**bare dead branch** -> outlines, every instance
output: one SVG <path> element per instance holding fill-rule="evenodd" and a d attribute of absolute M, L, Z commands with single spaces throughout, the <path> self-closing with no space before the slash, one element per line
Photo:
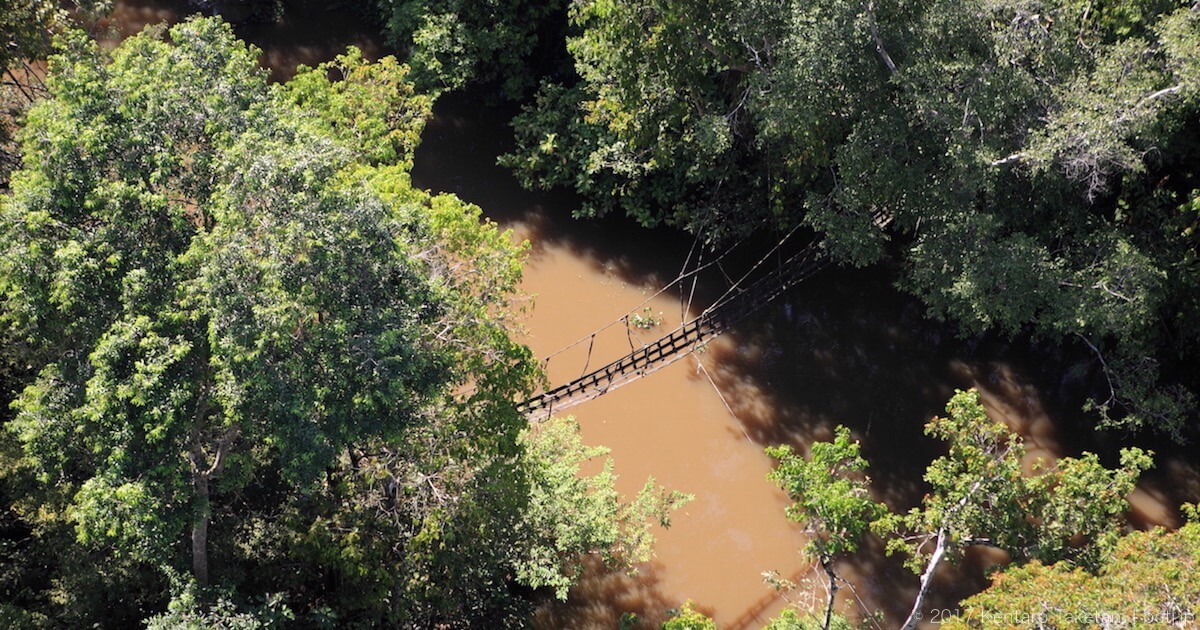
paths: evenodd
<path fill-rule="evenodd" d="M 998 160 L 992 161 L 989 165 L 994 167 L 1022 161 L 1027 157 L 1027 152 L 1016 152 Z"/>
<path fill-rule="evenodd" d="M 1183 84 L 1178 84 L 1173 86 L 1159 90 L 1150 94 L 1143 98 L 1137 103 L 1137 108 L 1159 99 L 1177 93 L 1185 87 Z"/>

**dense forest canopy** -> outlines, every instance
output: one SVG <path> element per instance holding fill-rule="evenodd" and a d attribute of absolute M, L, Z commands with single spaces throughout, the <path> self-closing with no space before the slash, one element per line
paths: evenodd
<path fill-rule="evenodd" d="M 566 4 L 563 0 L 374 0 L 382 17 L 390 42 L 407 51 L 408 61 L 414 69 L 413 81 L 424 90 L 434 94 L 478 83 L 496 83 L 507 98 L 521 98 L 534 87 L 538 75 L 530 69 L 541 64 L 535 58 L 539 45 L 539 32 L 554 31 Z"/>
<path fill-rule="evenodd" d="M 105 55 L 80 33 L 65 32 L 50 65 L 49 95 L 29 110 L 19 136 L 23 159 L 0 209 L 0 272 L 10 378 L 30 372 L 6 424 L 4 494 L 13 502 L 4 522 L 29 534 L 4 561 L 25 592 L 3 607 L 3 617 L 25 625 L 122 625 L 154 616 L 153 626 L 275 623 L 401 625 L 518 623 L 531 600 L 520 589 L 553 588 L 560 598 L 578 574 L 578 554 L 597 551 L 617 565 L 643 560 L 650 548 L 646 517 L 665 518 L 685 498 L 648 486 L 628 504 L 614 490 L 612 469 L 579 478 L 579 464 L 604 452 L 583 446 L 569 422 L 530 431 L 512 401 L 530 393 L 538 374 L 527 350 L 508 335 L 523 250 L 467 203 L 412 189 L 407 172 L 432 99 L 414 92 L 404 67 L 391 58 L 368 64 L 354 51 L 282 85 L 268 85 L 252 51 L 221 21 L 207 19 L 144 32 Z"/>
<path fill-rule="evenodd" d="M 1195 622 L 1200 606 L 1200 524 L 1190 523 L 1175 532 L 1155 531 L 1133 533 L 1121 540 L 1096 573 L 1090 573 L 1061 562 L 1048 566 L 1038 562 L 997 575 L 991 589 L 964 602 L 964 608 L 946 627 L 953 630 L 990 628 L 1003 623 L 1023 623 L 1074 629 L 1090 628 L 1106 624 L 1110 627 L 1182 627 Z"/>
<path fill-rule="evenodd" d="M 0 435 L 0 624 L 16 627 L 487 627 L 527 625 L 536 602 L 569 597 L 590 553 L 623 570 L 650 557 L 653 521 L 664 525 L 688 497 L 648 483 L 632 498 L 618 495 L 612 462 L 580 471 L 607 450 L 585 445 L 570 419 L 530 427 L 514 406 L 543 383 L 538 362 L 513 336 L 524 248 L 460 198 L 417 190 L 409 177 L 418 143 L 438 95 L 465 87 L 520 103 L 514 151 L 500 158 L 528 187 L 568 187 L 582 199 L 581 216 L 625 213 L 645 226 L 674 225 L 715 250 L 740 237 L 808 228 L 835 263 L 879 266 L 965 335 L 992 332 L 1068 345 L 1095 358 L 1097 389 L 1089 407 L 1102 425 L 1185 438 L 1195 427 L 1200 265 L 1200 4 L 1175 0 L 571 0 L 361 0 L 405 59 L 366 60 L 358 50 L 270 85 L 254 50 L 217 17 L 152 28 L 107 51 L 70 26 L 108 5 L 21 0 L 0 6 L 0 183 L 0 370 L 7 406 Z M 1197 526 L 1121 536 L 1125 498 L 1153 455 L 1130 447 L 1111 469 L 1090 453 L 1023 470 L 1024 442 L 987 417 L 975 392 L 958 392 L 926 432 L 946 448 L 926 469 L 923 501 L 899 514 L 871 497 L 870 466 L 846 428 L 805 453 L 779 446 L 771 478 L 793 501 L 786 514 L 812 537 L 804 552 L 823 570 L 829 597 L 819 617 L 786 610 L 768 628 L 852 627 L 834 611 L 839 561 L 875 535 L 921 576 L 907 627 L 914 627 L 938 566 L 978 544 L 1002 548 L 1014 560 L 987 591 L 965 602 L 957 628 L 1041 606 L 1057 624 L 1099 613 L 1155 609 L 1171 624 L 1196 619 Z M 714 627 L 689 603 L 666 627 Z M 279 0 L 245 0 L 260 18 L 283 6 Z M 797 586 L 773 575 L 767 582 L 784 592 Z M 48 56 L 47 80 L 29 72 Z"/>

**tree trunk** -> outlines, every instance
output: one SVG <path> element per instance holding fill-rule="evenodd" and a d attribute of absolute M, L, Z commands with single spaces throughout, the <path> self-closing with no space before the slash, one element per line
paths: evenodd
<path fill-rule="evenodd" d="M 898 72 L 898 68 L 884 46 L 883 40 L 879 33 L 875 15 L 874 4 L 874 0 L 870 0 L 867 5 L 866 10 L 869 21 L 869 26 L 876 49 L 877 53 L 889 71 L 890 74 L 894 75 Z"/>
<path fill-rule="evenodd" d="M 196 502 L 196 511 L 192 527 L 192 565 L 194 578 L 200 587 L 207 586 L 209 581 L 208 534 L 212 511 L 211 503 L 210 480 L 221 473 L 226 456 L 238 434 L 237 426 L 231 426 L 226 429 L 225 433 L 219 441 L 211 465 L 207 461 L 198 435 L 193 437 L 193 443 L 189 455 Z"/>
<path fill-rule="evenodd" d="M 939 529 L 936 546 L 924 572 L 921 576 L 919 590 L 912 609 L 901 630 L 914 630 L 922 616 L 921 611 L 929 590 L 935 570 L 944 556 L 946 549 L 946 529 Z"/>
<path fill-rule="evenodd" d="M 211 508 L 209 498 L 209 477 L 201 471 L 193 475 L 194 484 L 198 506 L 197 514 L 193 523 L 191 539 L 192 545 L 192 562 L 193 574 L 198 585 L 202 587 L 207 586 L 209 578 L 208 556 L 207 552 L 208 530 L 211 513 Z"/>
<path fill-rule="evenodd" d="M 838 589 L 837 582 L 837 577 L 832 566 L 832 560 L 829 558 L 822 558 L 821 564 L 829 580 L 828 597 L 823 628 L 823 630 L 829 630 L 831 622 L 832 611 L 835 603 L 836 593 Z"/>

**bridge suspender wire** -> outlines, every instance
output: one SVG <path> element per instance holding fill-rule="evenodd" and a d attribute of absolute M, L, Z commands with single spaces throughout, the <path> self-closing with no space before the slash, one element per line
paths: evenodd
<path fill-rule="evenodd" d="M 695 276 L 709 268 L 717 265 L 730 253 L 744 242 L 745 237 L 720 254 L 717 258 L 690 271 L 682 273 L 669 283 L 665 285 L 652 295 L 641 302 L 625 315 L 613 320 L 589 333 L 584 335 L 543 358 L 543 363 L 548 365 L 549 360 L 593 338 L 607 329 L 620 324 L 629 325 L 629 315 L 637 312 L 659 296 L 668 291 L 677 284 L 687 279 Z"/>
<path fill-rule="evenodd" d="M 723 394 L 721 390 L 707 369 L 698 355 L 693 357 L 696 361 L 697 371 L 703 373 L 719 398 L 725 407 L 731 418 L 736 422 L 748 441 L 753 444 L 758 445 L 748 432 L 744 424 L 738 416 Z"/>
<path fill-rule="evenodd" d="M 684 283 L 679 283 L 680 295 L 680 321 L 686 321 L 688 312 L 691 306 L 692 297 L 698 282 L 698 275 L 693 275 L 692 278 L 691 288 L 685 304 L 683 297 L 684 289 Z M 691 262 L 692 255 L 695 251 L 700 240 L 700 235 L 704 229 L 702 228 L 697 231 L 691 247 L 682 267 L 680 271 L 681 277 L 687 269 Z M 697 267 L 701 266 L 705 250 L 701 249 L 697 262 Z"/>
<path fill-rule="evenodd" d="M 711 312 L 722 307 L 729 299 L 732 299 L 734 292 L 738 289 L 739 285 L 743 282 L 774 254 L 779 251 L 785 242 L 791 238 L 799 228 L 801 224 L 797 224 L 792 229 L 746 272 L 726 290 L 726 292 L 704 311 L 703 315 Z"/>
<path fill-rule="evenodd" d="M 532 420 L 545 419 L 555 410 L 563 410 L 601 395 L 645 376 L 691 354 L 695 349 L 723 332 L 776 298 L 788 289 L 824 267 L 828 262 L 820 253 L 819 244 L 814 242 L 790 258 L 779 268 L 754 281 L 749 287 L 715 306 L 656 341 L 635 349 L 632 342 L 632 332 L 627 329 L 632 350 L 630 354 L 593 371 L 571 382 L 535 396 L 519 404 L 518 408 Z"/>
<path fill-rule="evenodd" d="M 584 367 L 580 376 L 581 378 L 587 374 L 593 349 L 594 348 L 595 334 L 593 334 L 590 339 L 588 349 L 587 356 Z"/>

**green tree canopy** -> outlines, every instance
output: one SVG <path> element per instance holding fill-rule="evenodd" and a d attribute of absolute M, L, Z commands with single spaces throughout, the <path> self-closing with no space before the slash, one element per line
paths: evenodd
<path fill-rule="evenodd" d="M 583 571 L 582 552 L 600 551 L 604 559 L 612 565 L 629 567 L 650 560 L 653 539 L 646 521 L 652 520 L 669 527 L 671 512 L 692 500 L 692 496 L 662 490 L 651 478 L 631 501 L 623 502 L 616 491 L 613 459 L 606 459 L 601 470 L 592 476 L 581 476 L 580 464 L 607 455 L 608 448 L 586 446 L 582 443 L 578 424 L 572 419 L 551 419 L 526 431 L 522 437 L 531 471 L 530 503 L 524 510 L 519 528 L 521 537 L 527 540 L 527 550 L 516 563 L 518 579 L 533 587 L 552 587 L 560 600 L 566 600 L 568 590 Z"/>
<path fill-rule="evenodd" d="M 833 442 L 815 442 L 807 459 L 797 456 L 789 446 L 769 447 L 766 453 L 779 461 L 767 477 L 783 488 L 794 502 L 787 509 L 788 518 L 801 524 L 809 538 L 805 553 L 820 564 L 828 580 L 826 606 L 822 629 L 829 630 L 833 621 L 833 609 L 840 579 L 835 572 L 834 562 L 838 557 L 854 553 L 874 522 L 887 512 L 886 506 L 873 500 L 869 491 L 869 478 L 864 475 L 868 463 L 860 454 L 859 444 L 851 439 L 849 428 L 837 426 Z"/>
<path fill-rule="evenodd" d="M 931 489 L 920 505 L 904 515 L 890 514 L 873 524 L 877 532 L 889 536 L 887 550 L 908 552 L 910 569 L 921 572 L 920 589 L 905 628 L 915 627 L 936 568 L 943 560 L 955 560 L 968 545 L 987 545 L 1006 550 L 1016 562 L 1069 560 L 1079 566 L 1093 568 L 1118 535 L 1118 518 L 1127 508 L 1126 498 L 1141 473 L 1152 465 L 1151 455 L 1137 448 L 1122 449 L 1119 469 L 1106 469 L 1094 454 L 1086 453 L 1080 458 L 1063 457 L 1049 467 L 1041 463 L 1031 476 L 1022 475 L 1023 441 L 1002 423 L 989 420 L 975 390 L 957 391 L 946 406 L 947 416 L 932 419 L 925 432 L 946 442 L 949 452 L 930 463 L 924 476 Z"/>
<path fill-rule="evenodd" d="M 954 629 L 1030 626 L 1078 629 L 1101 627 L 1116 628 L 1175 628 L 1193 626 L 1200 616 L 1200 525 L 1191 522 L 1175 532 L 1158 529 L 1147 532 L 1136 532 L 1123 537 L 1099 568 L 1098 573 L 1089 573 L 1062 562 L 1048 566 L 1039 562 L 1004 570 L 993 576 L 991 585 L 987 590 L 964 601 L 961 613 L 943 627 Z"/>
<path fill-rule="evenodd" d="M 547 443 L 521 437 L 526 422 L 512 403 L 529 392 L 540 376 L 528 350 L 509 338 L 523 248 L 457 198 L 412 189 L 407 172 L 432 100 L 415 92 L 403 67 L 390 58 L 368 65 L 356 51 L 271 87 L 250 49 L 219 20 L 199 19 L 133 36 L 107 56 L 79 33 L 67 35 L 50 63 L 49 97 L 31 109 L 21 135 L 23 166 L 0 205 L 0 290 L 9 351 L 36 373 L 15 401 L 16 416 L 4 426 L 20 451 L 4 453 L 7 487 L 21 489 L 16 513 L 37 535 L 66 545 L 50 554 L 64 571 L 75 566 L 78 583 L 57 577 L 65 602 L 45 616 L 86 624 L 124 614 L 140 619 L 161 612 L 165 584 L 174 583 L 175 602 L 154 624 L 250 626 L 290 617 L 308 623 L 409 625 L 519 623 L 528 611 L 528 589 L 550 586 L 564 592 L 575 576 L 574 554 L 595 551 L 634 562 L 649 553 L 645 516 L 665 517 L 677 497 L 651 489 L 631 502 L 621 501 L 609 470 L 592 480 L 568 481 L 579 461 L 593 455 L 565 430 L 550 431 Z M 113 575 L 123 600 L 146 608 L 107 613 L 88 593 Z M 569 449 L 575 459 L 551 459 L 545 449 Z M 96 570 L 105 557 L 129 574 Z M 153 584 L 136 583 L 137 575 L 158 575 Z"/>
<path fill-rule="evenodd" d="M 499 84 L 509 98 L 520 98 L 533 87 L 537 77 L 532 67 L 532 55 L 539 41 L 539 31 L 550 27 L 552 17 L 563 12 L 567 4 L 566 0 L 373 0 L 385 20 L 385 31 L 391 43 L 407 51 L 407 61 L 414 69 L 414 79 L 421 88 L 433 94 L 461 88 L 472 83 L 493 82 Z"/>
<path fill-rule="evenodd" d="M 1078 458 L 1061 458 L 1051 466 L 1040 463 L 1031 476 L 1023 474 L 1022 461 L 1026 451 L 1021 438 L 988 417 L 975 390 L 958 391 L 946 405 L 946 417 L 933 418 L 925 432 L 947 443 L 947 453 L 929 464 L 924 478 L 931 488 L 919 505 L 905 514 L 892 513 L 870 499 L 863 472 L 867 465 L 845 427 L 838 427 L 832 442 L 814 442 L 809 459 L 799 458 L 787 448 L 776 447 L 767 451 L 781 461 L 770 475 L 796 502 L 787 508 L 789 516 L 805 525 L 811 538 L 806 552 L 817 557 L 829 576 L 831 592 L 836 582 L 830 563 L 833 555 L 853 553 L 869 527 L 886 539 L 888 553 L 900 551 L 909 554 L 908 567 L 921 574 L 919 589 L 905 628 L 914 628 L 921 617 L 935 570 L 944 561 L 956 561 L 969 545 L 989 545 L 1007 551 L 1015 563 L 1064 561 L 1086 569 L 1096 569 L 1119 537 L 1118 520 L 1127 507 L 1126 498 L 1141 472 L 1151 467 L 1150 455 L 1136 448 L 1122 450 L 1120 468 L 1107 469 L 1089 452 Z M 829 596 L 823 627 L 830 628 L 833 598 Z"/>
<path fill-rule="evenodd" d="M 84 17 L 104 11 L 108 4 L 107 0 L 70 2 L 56 2 L 52 0 L 11 0 L 0 7 L 0 186 L 7 187 L 9 173 L 19 166 L 19 156 L 13 137 L 19 119 L 29 105 L 46 94 L 41 72 L 35 65 L 38 61 L 43 60 L 52 52 L 51 35 L 69 26 L 70 21 L 65 7 L 69 7 Z"/>

